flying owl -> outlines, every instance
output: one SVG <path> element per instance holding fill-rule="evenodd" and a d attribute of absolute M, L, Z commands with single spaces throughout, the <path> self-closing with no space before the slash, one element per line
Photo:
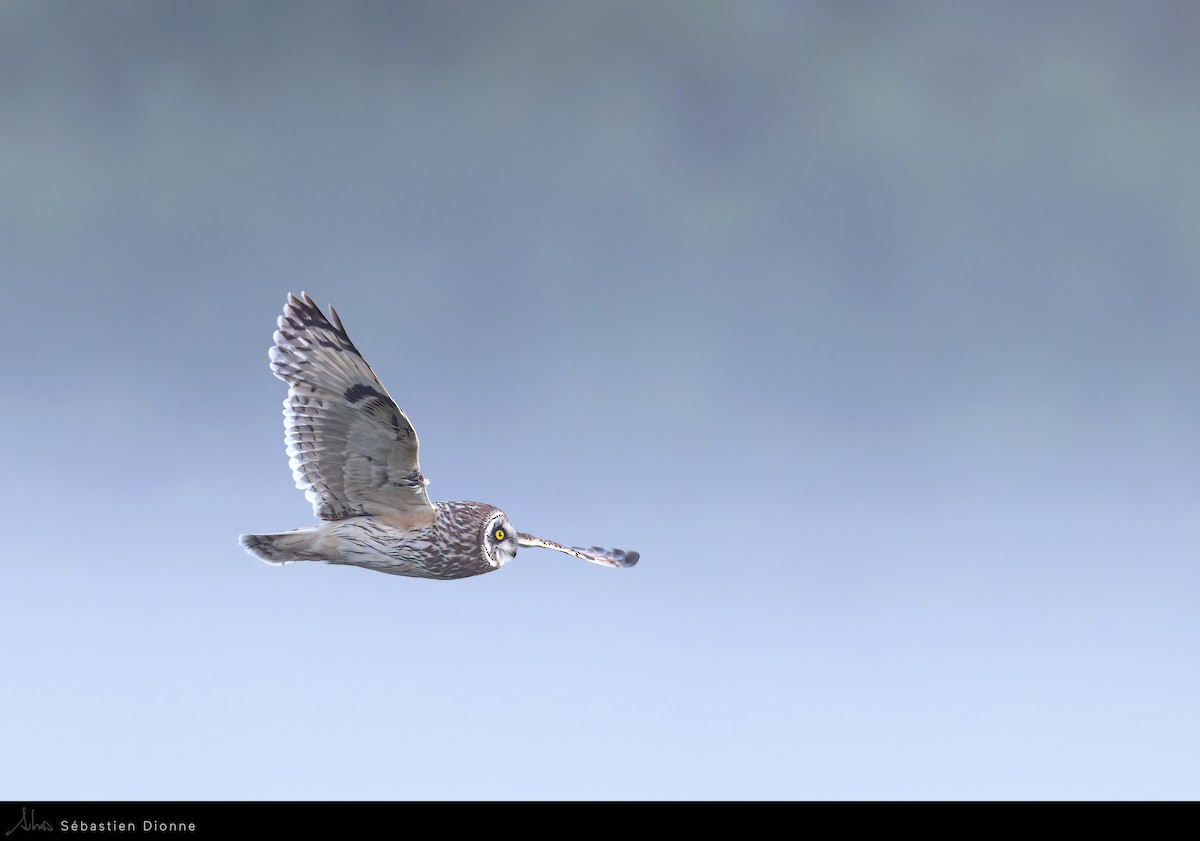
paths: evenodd
<path fill-rule="evenodd" d="M 281 533 L 240 535 L 244 549 L 274 566 L 304 560 L 356 566 L 398 575 L 438 579 L 464 578 L 497 570 L 516 556 L 519 546 L 548 548 L 608 567 L 631 567 L 639 560 L 638 552 L 614 549 L 569 547 L 513 529 L 505 513 L 492 505 L 468 501 L 430 502 L 419 465 L 417 436 L 405 413 L 393 401 L 349 337 L 334 308 L 327 318 L 305 292 L 299 299 L 290 294 L 269 352 L 271 371 L 290 386 L 284 405 L 285 443 L 295 481 L 311 504 L 320 524 Z"/>

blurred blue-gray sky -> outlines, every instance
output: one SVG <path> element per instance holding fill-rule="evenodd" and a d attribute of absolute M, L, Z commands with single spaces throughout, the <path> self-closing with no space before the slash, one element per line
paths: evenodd
<path fill-rule="evenodd" d="M 11 365 L 0 398 L 9 440 L 0 660 L 9 681 L 0 708 L 0 798 L 1189 798 L 1200 790 L 1198 551 L 1200 240 L 1200 7 L 1193 3 L 355 2 L 7 2 L 0 6 L 0 284 L 11 316 L 0 338 Z M 417 427 L 433 497 L 479 499 L 504 507 L 516 527 L 563 541 L 641 549 L 642 564 L 622 573 L 528 550 L 499 574 L 449 584 L 312 565 L 268 569 L 239 550 L 236 534 L 303 526 L 312 515 L 287 471 L 279 409 L 285 388 L 267 372 L 265 348 L 287 291 L 337 305 L 352 336 Z"/>

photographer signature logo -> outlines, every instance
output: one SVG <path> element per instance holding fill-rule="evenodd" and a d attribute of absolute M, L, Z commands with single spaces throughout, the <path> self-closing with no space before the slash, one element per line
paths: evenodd
<path fill-rule="evenodd" d="M 5 837 L 11 836 L 16 830 L 21 829 L 27 832 L 32 831 L 53 831 L 53 826 L 47 821 L 37 821 L 35 817 L 35 811 L 31 809 L 27 811 L 23 806 L 21 813 L 21 817 L 15 825 L 5 833 Z"/>

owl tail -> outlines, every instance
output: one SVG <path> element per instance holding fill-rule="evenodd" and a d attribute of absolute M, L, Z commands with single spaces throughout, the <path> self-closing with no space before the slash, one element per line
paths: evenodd
<path fill-rule="evenodd" d="M 305 528 L 282 533 L 268 534 L 245 534 L 239 536 L 239 542 L 249 553 L 272 565 L 280 565 L 293 562 L 319 559 L 316 550 L 317 529 Z"/>

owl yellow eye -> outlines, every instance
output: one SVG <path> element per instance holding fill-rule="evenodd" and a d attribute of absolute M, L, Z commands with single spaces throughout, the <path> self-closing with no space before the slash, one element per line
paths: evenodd
<path fill-rule="evenodd" d="M 495 529 L 494 536 L 497 541 L 503 541 L 505 537 L 505 533 L 503 529 Z"/>

